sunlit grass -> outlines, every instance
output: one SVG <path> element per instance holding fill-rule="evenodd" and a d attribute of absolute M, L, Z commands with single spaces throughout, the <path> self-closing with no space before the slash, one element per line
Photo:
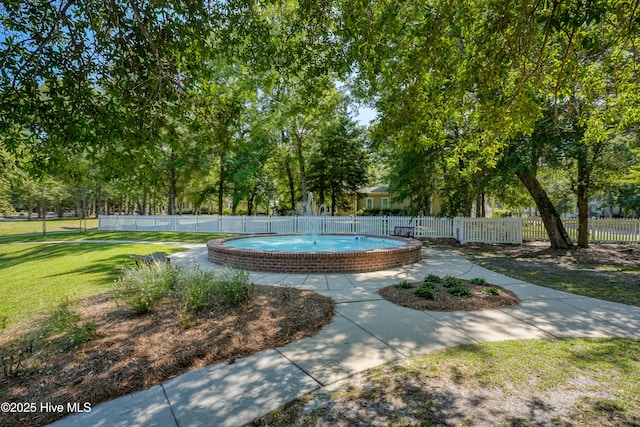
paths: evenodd
<path fill-rule="evenodd" d="M 95 230 L 84 232 L 59 232 L 43 234 L 0 236 L 0 244 L 4 243 L 27 242 L 58 241 L 93 240 L 132 241 L 157 242 L 205 243 L 210 240 L 230 236 L 234 234 L 223 233 L 172 232 L 140 231 L 102 231 Z"/>
<path fill-rule="evenodd" d="M 98 219 L 92 219 L 83 220 L 77 219 L 48 219 L 45 224 L 47 233 L 58 232 L 68 232 L 73 231 L 78 233 L 85 230 L 97 230 L 98 226 Z M 5 236 L 28 234 L 38 233 L 42 235 L 43 231 L 43 220 L 34 219 L 32 220 L 0 221 L 0 237 Z"/>
<path fill-rule="evenodd" d="M 632 305 L 640 306 L 640 267 L 612 267 L 602 266 L 568 265 L 559 263 L 524 261 L 510 258 L 497 252 L 483 252 L 475 250 L 460 248 L 457 252 L 470 258 L 473 262 L 498 273 L 531 283 L 579 295 Z"/>
<path fill-rule="evenodd" d="M 130 253 L 143 255 L 158 252 L 169 254 L 183 249 L 176 246 L 139 244 L 87 243 L 43 244 L 15 243 L 13 244 L 0 244 L 0 315 L 10 324 L 26 319 L 35 314 L 49 309 L 65 299 L 76 299 L 111 290 L 120 268 L 131 265 Z"/>

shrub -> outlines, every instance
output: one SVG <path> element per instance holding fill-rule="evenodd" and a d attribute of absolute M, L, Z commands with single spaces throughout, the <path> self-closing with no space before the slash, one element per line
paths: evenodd
<path fill-rule="evenodd" d="M 496 296 L 500 294 L 500 290 L 498 288 L 494 287 L 485 287 L 481 289 L 481 293 L 482 292 L 488 295 L 494 295 Z"/>
<path fill-rule="evenodd" d="M 403 289 L 407 289 L 414 288 L 415 285 L 412 283 L 406 280 L 403 280 L 403 281 L 395 285 L 393 285 L 397 288 Z"/>
<path fill-rule="evenodd" d="M 423 282 L 423 284 L 417 288 L 414 292 L 417 296 L 433 300 L 435 300 L 438 298 L 438 294 L 440 287 L 439 283 L 429 282 Z"/>
<path fill-rule="evenodd" d="M 182 269 L 178 275 L 177 282 L 175 286 L 175 296 L 180 302 L 180 307 L 182 311 L 193 313 L 205 307 L 214 297 L 216 290 L 216 283 L 214 274 L 210 272 L 203 272 L 197 264 L 193 268 Z"/>
<path fill-rule="evenodd" d="M 241 270 L 227 270 L 219 273 L 221 277 L 217 278 L 217 283 L 214 304 L 224 308 L 229 308 L 238 306 L 247 303 L 251 298 L 255 291 L 255 286 L 249 283 L 249 273 Z"/>
<path fill-rule="evenodd" d="M 476 285 L 484 286 L 488 285 L 488 282 L 483 278 L 473 278 L 469 280 L 469 283 Z"/>
<path fill-rule="evenodd" d="M 40 366 L 43 356 L 73 349 L 82 343 L 92 340 L 96 335 L 96 324 L 91 322 L 80 323 L 81 318 L 79 314 L 71 309 L 71 304 L 68 300 L 63 302 L 53 310 L 50 314 L 39 321 L 34 329 L 18 337 L 14 340 L 0 347 L 0 365 L 6 377 L 16 376 L 22 370 Z"/>
<path fill-rule="evenodd" d="M 221 309 L 227 309 L 241 305 L 249 301 L 254 292 L 254 285 L 249 284 L 249 273 L 238 270 L 227 270 L 215 272 L 204 272 L 197 265 L 192 268 L 183 270 L 180 275 L 175 291 L 176 297 L 180 302 L 181 314 L 188 316 L 207 307 L 215 307 Z"/>
<path fill-rule="evenodd" d="M 204 272 L 197 264 L 187 268 L 173 267 L 165 263 L 153 263 L 126 270 L 119 281 L 116 297 L 123 300 L 138 314 L 143 314 L 153 310 L 155 304 L 163 297 L 171 297 L 177 302 L 179 313 L 183 317 L 183 321 L 189 321 L 188 317 L 208 306 L 225 309 L 237 306 L 249 301 L 254 291 L 254 286 L 249 284 L 249 274 L 238 270 L 227 270 L 220 272 Z"/>
<path fill-rule="evenodd" d="M 73 348 L 82 343 L 89 341 L 95 337 L 96 331 L 96 325 L 92 322 L 87 322 L 80 324 L 81 319 L 79 314 L 71 309 L 71 302 L 66 300 L 61 303 L 52 311 L 50 315 L 43 319 L 40 325 L 39 330 L 40 337 L 57 337 L 57 342 L 56 347 L 61 347 L 65 349 Z M 45 344 L 50 344 L 54 341 L 50 341 Z M 44 345 L 44 342 L 39 345 Z"/>
<path fill-rule="evenodd" d="M 454 276 L 452 275 L 446 275 L 442 280 L 443 285 L 447 288 L 457 287 L 458 286 L 462 286 L 462 281 Z"/>
<path fill-rule="evenodd" d="M 158 300 L 165 296 L 170 289 L 174 287 L 179 273 L 179 269 L 163 262 L 154 262 L 149 264 L 143 263 L 139 266 L 126 269 L 117 284 L 116 297 L 126 302 L 136 313 L 141 314 L 151 311 Z"/>
<path fill-rule="evenodd" d="M 471 297 L 471 290 L 466 286 L 461 283 L 459 285 L 455 285 L 448 287 L 448 292 L 453 295 L 456 296 L 465 298 L 470 297 Z"/>
<path fill-rule="evenodd" d="M 438 276 L 433 274 L 429 274 L 424 278 L 424 282 L 438 283 L 442 283 L 442 278 L 441 278 Z"/>

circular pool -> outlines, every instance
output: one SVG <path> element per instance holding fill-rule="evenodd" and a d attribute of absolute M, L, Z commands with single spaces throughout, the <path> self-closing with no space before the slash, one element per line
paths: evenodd
<path fill-rule="evenodd" d="M 316 273 L 376 271 L 415 263 L 421 259 L 421 242 L 417 240 L 393 236 L 347 235 L 322 235 L 318 236 L 284 235 L 253 235 L 248 236 L 217 239 L 208 242 L 208 258 L 211 262 L 254 271 Z"/>

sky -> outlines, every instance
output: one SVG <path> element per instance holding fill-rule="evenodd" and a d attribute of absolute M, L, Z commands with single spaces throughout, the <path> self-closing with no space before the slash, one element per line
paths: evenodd
<path fill-rule="evenodd" d="M 377 114 L 376 110 L 365 106 L 361 106 L 358 110 L 357 114 L 355 118 L 358 124 L 365 126 L 369 125 L 372 120 L 374 120 Z"/>

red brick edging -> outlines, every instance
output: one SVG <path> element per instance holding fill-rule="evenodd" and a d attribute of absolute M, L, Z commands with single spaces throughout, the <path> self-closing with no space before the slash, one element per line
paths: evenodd
<path fill-rule="evenodd" d="M 404 245 L 398 247 L 357 251 L 333 252 L 304 252 L 282 251 L 265 251 L 252 249 L 236 248 L 223 244 L 228 241 L 241 238 L 256 237 L 260 235 L 235 237 L 212 240 L 208 242 L 208 260 L 215 263 L 253 271 L 300 273 L 349 273 L 374 271 L 392 268 L 415 263 L 421 259 L 421 251 L 422 243 L 418 240 L 393 236 L 372 236 L 404 241 Z"/>

